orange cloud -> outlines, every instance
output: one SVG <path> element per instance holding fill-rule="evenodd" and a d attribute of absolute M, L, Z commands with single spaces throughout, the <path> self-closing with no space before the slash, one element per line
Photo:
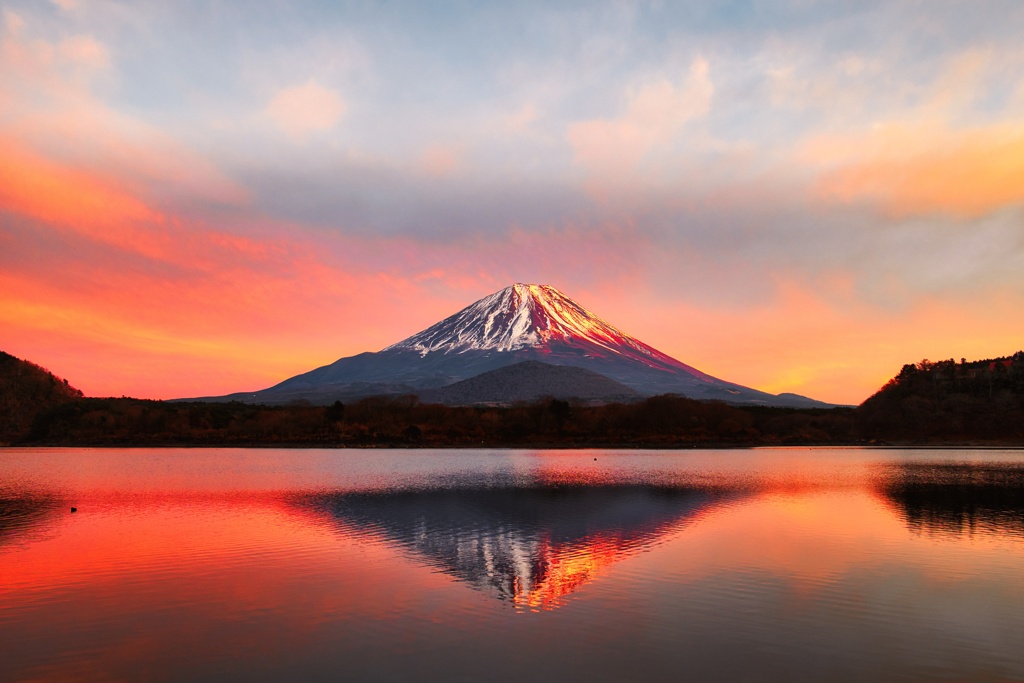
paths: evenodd
<path fill-rule="evenodd" d="M 31 179 L 12 184 L 0 205 L 29 219 L 24 228 L 4 235 L 17 257 L 0 276 L 0 333 L 6 351 L 42 363 L 91 395 L 131 395 L 153 398 L 225 393 L 260 388 L 346 355 L 382 348 L 431 324 L 516 279 L 548 280 L 542 272 L 566 271 L 565 253 L 578 250 L 585 272 L 602 263 L 611 271 L 634 261 L 630 256 L 638 241 L 629 229 L 569 227 L 543 235 L 518 230 L 490 241 L 429 245 L 411 238 L 351 237 L 248 217 L 245 236 L 231 232 L 231 221 L 215 228 L 200 221 L 154 211 L 144 201 L 102 179 L 55 164 L 23 150 L 4 164 L 5 176 Z M 529 255 L 529 273 L 517 267 L 517 255 Z M 59 235 L 61 244 L 49 248 L 36 243 Z"/>
<path fill-rule="evenodd" d="M 866 151 L 825 173 L 819 182 L 818 191 L 824 198 L 846 202 L 866 202 L 877 205 L 895 217 L 935 213 L 944 213 L 964 218 L 978 217 L 1007 207 L 1024 203 L 1024 129 L 1014 126 L 967 131 L 930 130 L 926 140 L 919 132 L 903 126 L 892 126 L 867 136 L 866 140 L 850 142 Z M 811 146 L 813 156 L 822 161 L 828 159 L 830 145 L 819 142 Z"/>
<path fill-rule="evenodd" d="M 23 218 L 2 234 L 8 254 L 17 254 L 0 275 L 0 321 L 6 350 L 29 358 L 66 357 L 69 348 L 88 349 L 89 364 L 68 364 L 66 375 L 90 393 L 165 397 L 259 387 L 336 357 L 337 351 L 298 353 L 291 335 L 308 336 L 311 326 L 324 327 L 315 306 L 339 305 L 351 311 L 359 310 L 355 279 L 317 255 L 316 244 L 289 237 L 287 225 L 260 229 L 255 220 L 246 226 L 264 237 L 246 237 L 157 211 L 112 179 L 53 162 L 7 138 L 0 162 L 0 213 Z M 27 229 L 39 239 L 61 236 L 45 255 L 32 250 L 44 248 L 25 238 Z M 273 325 L 286 317 L 286 329 L 261 340 L 262 329 Z"/>
<path fill-rule="evenodd" d="M 136 264 L 120 271 L 110 258 L 94 257 L 88 266 L 74 265 L 66 281 L 59 280 L 63 274 L 40 269 L 28 276 L 0 275 L 0 331 L 6 351 L 42 362 L 90 394 L 165 398 L 262 388 L 313 367 L 365 350 L 365 338 L 384 316 L 376 307 L 402 312 L 403 303 L 384 294 L 369 300 L 359 298 L 360 286 L 374 287 L 373 277 L 362 278 L 339 271 L 324 273 L 325 268 L 289 277 L 281 263 L 234 263 L 224 257 L 221 272 L 186 272 L 168 277 L 152 276 Z M 359 321 L 359 334 L 352 334 L 353 321 Z"/>
<path fill-rule="evenodd" d="M 1013 114 L 1012 97 L 1003 111 L 1011 115 L 984 125 L 965 128 L 955 122 L 979 114 L 979 100 L 990 89 L 1001 64 L 992 50 L 978 48 L 951 55 L 938 69 L 934 81 L 919 88 L 917 106 L 899 116 L 873 124 L 872 128 L 811 137 L 802 147 L 798 157 L 821 172 L 817 186 L 818 195 L 828 201 L 868 204 L 896 218 L 918 215 L 944 214 L 963 219 L 977 218 L 1024 202 L 1024 129 Z"/>
<path fill-rule="evenodd" d="M 153 254 L 152 245 L 145 244 L 129 226 L 140 223 L 161 223 L 162 216 L 137 199 L 121 191 L 110 183 L 91 174 L 55 164 L 25 149 L 12 140 L 0 138 L 6 153 L 0 159 L 0 209 L 34 218 L 66 230 L 72 230 L 104 242 L 136 247 L 140 252 Z"/>

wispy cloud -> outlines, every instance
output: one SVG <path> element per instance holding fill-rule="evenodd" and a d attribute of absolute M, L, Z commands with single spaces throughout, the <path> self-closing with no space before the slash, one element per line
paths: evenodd
<path fill-rule="evenodd" d="M 708 62 L 701 57 L 693 62 L 687 75 L 679 81 L 663 79 L 634 88 L 628 93 L 626 107 L 621 116 L 610 119 L 597 119 L 573 123 L 569 126 L 567 135 L 574 152 L 574 160 L 604 187 L 617 184 L 632 186 L 631 178 L 645 157 L 658 147 L 667 145 L 690 121 L 707 115 L 715 89 L 710 78 Z"/>

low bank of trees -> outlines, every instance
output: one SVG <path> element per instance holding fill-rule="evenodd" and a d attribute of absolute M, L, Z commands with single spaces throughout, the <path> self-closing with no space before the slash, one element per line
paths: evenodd
<path fill-rule="evenodd" d="M 871 444 L 918 445 L 967 444 L 1024 446 L 1024 351 L 1010 356 L 971 362 L 950 360 L 909 365 L 859 408 L 799 409 L 736 406 L 715 402 L 701 402 L 673 395 L 655 396 L 639 402 L 590 405 L 551 399 L 504 407 L 454 407 L 423 403 L 411 396 L 369 398 L 347 404 L 267 406 L 238 403 L 163 402 L 132 399 L 87 399 L 65 382 L 30 364 L 0 355 L 0 378 L 10 386 L 0 398 L 12 407 L 0 427 L 2 441 L 38 445 L 192 445 L 369 447 L 552 446 L 621 446 L 654 447 Z"/>
<path fill-rule="evenodd" d="M 415 397 L 370 398 L 347 404 L 337 403 L 324 407 L 306 405 L 260 406 L 237 403 L 173 403 L 132 399 L 83 399 L 56 407 L 41 414 L 25 436 L 24 443 L 95 445 L 240 445 L 407 446 L 526 446 L 627 445 L 661 447 L 700 445 L 823 444 L 845 443 L 857 438 L 852 409 L 812 410 L 737 407 L 715 402 L 702 402 L 671 395 L 653 397 L 637 403 L 592 406 L 551 399 L 505 407 L 455 407 L 421 403 Z"/>

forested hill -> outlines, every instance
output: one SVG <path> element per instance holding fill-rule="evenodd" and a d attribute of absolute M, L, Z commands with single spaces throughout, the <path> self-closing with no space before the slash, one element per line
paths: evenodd
<path fill-rule="evenodd" d="M 26 433 L 37 415 L 50 408 L 72 400 L 82 398 L 82 392 L 69 385 L 67 381 L 57 377 L 42 367 L 0 351 L 0 444 L 10 443 Z"/>
<path fill-rule="evenodd" d="M 877 393 L 865 401 L 857 412 L 862 432 L 872 438 L 889 441 L 922 443 L 960 441 L 1024 441 L 1024 350 L 1011 356 L 968 362 L 964 359 L 933 362 L 927 360 L 907 365 Z"/>

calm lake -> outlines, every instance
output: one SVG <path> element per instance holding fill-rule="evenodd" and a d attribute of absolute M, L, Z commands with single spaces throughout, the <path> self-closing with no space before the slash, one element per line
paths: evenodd
<path fill-rule="evenodd" d="M 1024 680 L 1024 451 L 805 449 L 646 451 L 94 449 L 7 449 L 0 449 L 0 680 L 274 680 L 631 681 L 728 680 L 759 681 Z"/>

